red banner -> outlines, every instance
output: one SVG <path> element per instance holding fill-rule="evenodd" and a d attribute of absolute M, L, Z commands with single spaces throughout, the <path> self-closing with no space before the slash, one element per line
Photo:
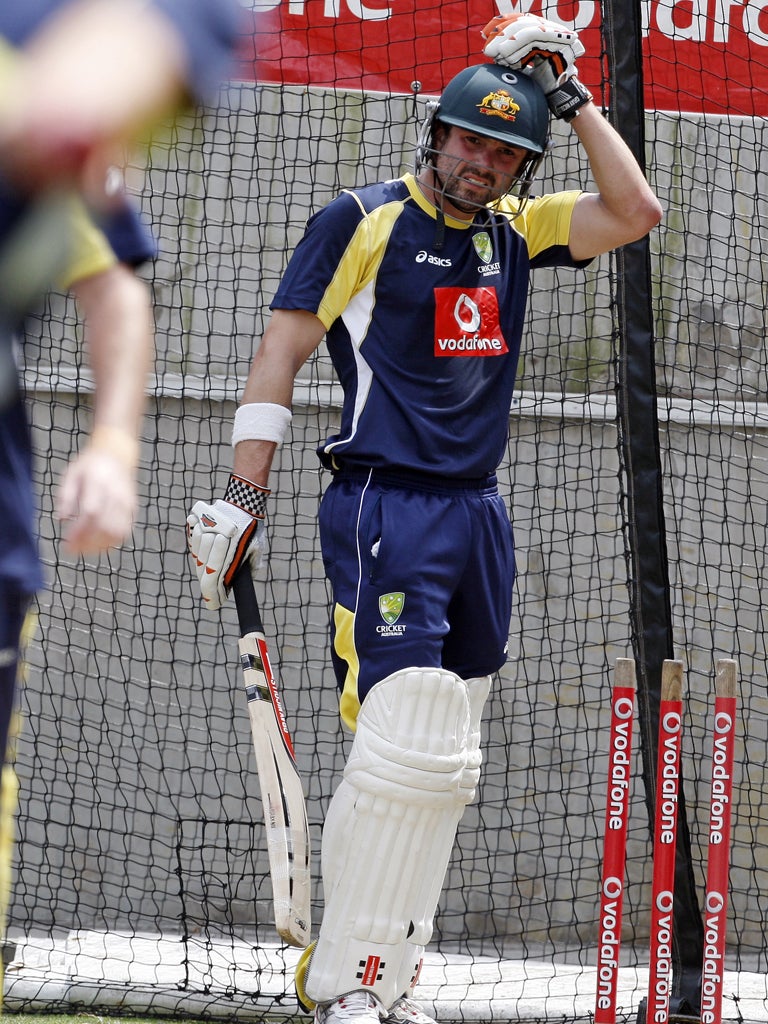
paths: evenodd
<path fill-rule="evenodd" d="M 274 0 L 251 0 L 252 34 L 241 61 L 238 77 L 246 80 L 383 92 L 438 94 L 450 78 L 468 64 L 483 61 L 481 29 L 497 8 L 471 0 Z M 645 0 L 643 49 L 646 109 L 743 115 L 768 116 L 768 0 Z M 578 64 L 581 79 L 595 89 L 601 81 L 600 0 L 507 0 L 500 5 L 508 12 L 543 14 L 578 30 L 587 52 Z M 467 10 L 477 11 L 477 19 L 468 25 Z"/>

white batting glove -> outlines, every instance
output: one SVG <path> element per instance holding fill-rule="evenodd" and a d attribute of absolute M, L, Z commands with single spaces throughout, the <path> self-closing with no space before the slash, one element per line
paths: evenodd
<path fill-rule="evenodd" d="M 552 114 L 556 117 L 571 121 L 578 109 L 593 97 L 577 78 L 576 60 L 586 52 L 577 33 L 556 22 L 531 14 L 513 14 L 494 17 L 481 32 L 487 41 L 483 52 L 498 64 L 523 72 L 535 80 L 545 94 Z"/>
<path fill-rule="evenodd" d="M 187 518 L 187 540 L 203 599 L 210 610 L 217 610 L 226 602 L 234 577 L 241 566 L 249 562 L 252 574 L 259 568 L 266 543 L 266 500 L 271 492 L 241 477 L 231 475 L 224 499 L 217 499 L 212 505 L 201 501 L 196 502 Z"/>

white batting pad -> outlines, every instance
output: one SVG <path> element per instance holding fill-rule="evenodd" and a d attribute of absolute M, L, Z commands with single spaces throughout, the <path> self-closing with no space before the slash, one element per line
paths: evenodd
<path fill-rule="evenodd" d="M 465 802 L 457 806 L 454 819 L 445 821 L 445 834 L 434 843 L 431 853 L 434 858 L 432 870 L 424 872 L 421 877 L 422 888 L 416 896 L 412 918 L 413 928 L 406 945 L 406 950 L 401 964 L 397 987 L 398 993 L 410 995 L 418 978 L 425 947 L 431 938 L 435 913 L 443 885 L 454 842 L 456 830 L 466 805 L 473 801 L 479 779 L 482 757 L 480 746 L 482 713 L 490 691 L 491 676 L 472 678 L 465 682 L 469 703 L 469 723 L 466 753 L 466 764 L 462 790 L 466 796 Z M 437 857 L 444 854 L 444 861 L 438 864 Z"/>
<path fill-rule="evenodd" d="M 307 972 L 306 993 L 316 1002 L 325 1002 L 349 991 L 366 988 L 388 1007 L 403 993 L 403 976 L 411 977 L 413 952 L 431 936 L 432 921 L 461 814 L 474 795 L 479 775 L 478 749 L 470 754 L 470 735 L 474 733 L 468 687 L 460 678 L 444 670 L 412 668 L 393 674 L 374 686 L 365 699 L 358 719 L 356 735 L 343 778 L 330 805 L 323 832 L 322 857 L 325 910 L 319 937 Z"/>

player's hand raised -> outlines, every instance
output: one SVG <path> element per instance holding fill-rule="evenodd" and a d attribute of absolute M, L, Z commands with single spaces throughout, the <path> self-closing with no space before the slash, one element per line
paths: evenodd
<path fill-rule="evenodd" d="M 546 94 L 576 73 L 575 62 L 585 51 L 576 31 L 571 30 L 560 24 L 532 14 L 513 14 L 494 17 L 481 32 L 486 42 L 484 53 L 495 61 L 514 70 L 529 70 Z"/>
<path fill-rule="evenodd" d="M 485 40 L 484 53 L 496 62 L 513 70 L 521 71 L 534 79 L 545 94 L 554 117 L 570 120 L 581 105 L 592 99 L 591 95 L 577 79 L 576 60 L 586 52 L 576 32 L 558 23 L 532 14 L 513 14 L 494 17 L 481 32 Z"/>
<path fill-rule="evenodd" d="M 226 601 L 235 575 L 242 565 L 250 563 L 252 575 L 259 568 L 266 545 L 266 528 L 265 521 L 266 499 L 270 491 L 233 475 L 223 499 L 219 499 L 210 504 L 200 501 L 196 502 L 187 518 L 187 540 L 203 599 L 210 610 L 218 610 Z"/>

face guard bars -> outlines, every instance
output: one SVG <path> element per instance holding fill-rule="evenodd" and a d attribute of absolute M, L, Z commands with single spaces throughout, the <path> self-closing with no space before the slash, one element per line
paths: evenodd
<path fill-rule="evenodd" d="M 439 151 L 435 147 L 433 140 L 438 127 L 441 123 L 447 128 L 451 127 L 448 121 L 441 122 L 437 115 L 440 101 L 432 100 L 427 103 L 425 116 L 418 133 L 414 164 L 414 172 L 417 176 L 425 167 L 434 167 L 434 160 Z M 529 196 L 534 180 L 547 149 L 552 145 L 548 139 L 545 152 L 539 153 L 528 151 L 528 155 L 505 195 L 511 195 L 518 200 L 518 210 L 512 215 L 516 217 L 521 214 Z M 488 208 L 493 208 L 502 197 Z"/>

